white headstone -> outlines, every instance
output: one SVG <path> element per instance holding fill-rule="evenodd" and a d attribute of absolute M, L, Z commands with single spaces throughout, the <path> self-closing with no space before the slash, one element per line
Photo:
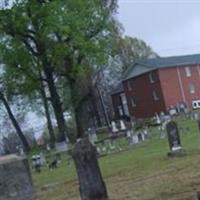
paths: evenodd
<path fill-rule="evenodd" d="M 112 132 L 115 133 L 119 131 L 116 126 L 116 122 L 112 121 L 111 124 L 112 128 Z"/>
<path fill-rule="evenodd" d="M 172 116 L 177 114 L 177 112 L 175 108 L 173 108 L 169 110 L 169 114 Z"/>
<path fill-rule="evenodd" d="M 127 130 L 126 134 L 127 138 L 130 138 L 131 136 L 131 131 L 129 130 Z"/>
<path fill-rule="evenodd" d="M 133 134 L 132 137 L 132 144 L 137 144 L 139 142 L 138 137 L 137 135 Z"/>
<path fill-rule="evenodd" d="M 106 152 L 107 148 L 104 146 L 102 146 L 102 151 L 105 152 Z"/>
<path fill-rule="evenodd" d="M 111 142 L 109 142 L 109 146 L 110 150 L 114 150 L 116 148 L 114 144 Z"/>
<path fill-rule="evenodd" d="M 120 128 L 122 131 L 126 130 L 126 127 L 123 120 L 120 120 Z"/>
<path fill-rule="evenodd" d="M 93 129 L 89 128 L 88 131 L 89 136 L 89 140 L 94 146 L 95 144 L 96 140 L 97 142 L 97 137 L 96 132 L 94 128 Z"/>
<path fill-rule="evenodd" d="M 40 158 L 41 164 L 43 167 L 46 163 L 46 159 L 43 153 L 40 153 Z"/>
<path fill-rule="evenodd" d="M 162 123 L 161 122 L 160 118 L 157 113 L 155 117 L 156 117 L 156 123 L 158 124 Z"/>
<path fill-rule="evenodd" d="M 101 151 L 100 147 L 98 147 L 96 148 L 98 153 L 99 153 L 100 155 Z"/>

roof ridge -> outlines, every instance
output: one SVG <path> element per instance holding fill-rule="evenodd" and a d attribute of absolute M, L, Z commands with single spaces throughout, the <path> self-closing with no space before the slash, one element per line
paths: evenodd
<path fill-rule="evenodd" d="M 124 73 L 123 80 L 129 79 L 129 78 L 133 77 L 138 76 L 148 71 L 156 69 L 161 68 L 180 66 L 189 65 L 200 64 L 200 54 L 192 54 L 188 55 L 173 56 L 165 57 L 160 57 L 148 59 L 144 59 L 138 60 Z"/>

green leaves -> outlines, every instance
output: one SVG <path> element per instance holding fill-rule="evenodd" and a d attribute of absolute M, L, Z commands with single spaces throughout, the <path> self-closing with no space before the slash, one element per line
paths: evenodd
<path fill-rule="evenodd" d="M 39 90 L 40 77 L 38 72 L 41 70 L 43 74 L 44 67 L 48 67 L 56 78 L 56 84 L 59 83 L 58 87 L 66 87 L 66 82 L 61 81 L 60 74 L 65 74 L 65 78 L 69 81 L 73 79 L 76 86 L 78 100 L 83 95 L 94 71 L 101 65 L 106 63 L 109 55 L 112 49 L 113 39 L 113 32 L 115 25 L 111 16 L 109 8 L 103 5 L 101 0 L 77 0 L 43 1 L 43 2 L 32 0 L 30 1 L 26 0 L 16 2 L 12 8 L 0 12 L 0 34 L 1 38 L 0 43 L 0 48 L 1 60 L 5 65 L 3 79 L 7 86 L 8 93 L 11 94 L 17 92 L 21 94 L 30 96 Z"/>

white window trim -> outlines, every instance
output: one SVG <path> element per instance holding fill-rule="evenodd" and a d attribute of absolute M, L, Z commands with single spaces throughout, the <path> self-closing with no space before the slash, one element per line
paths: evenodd
<path fill-rule="evenodd" d="M 148 74 L 150 83 L 154 83 L 155 81 L 153 74 L 153 72 L 151 72 Z"/>
<path fill-rule="evenodd" d="M 195 94 L 195 85 L 193 83 L 189 83 L 189 90 L 190 94 Z"/>
<path fill-rule="evenodd" d="M 131 105 L 132 107 L 136 107 L 136 105 L 135 98 L 133 97 L 131 97 Z"/>
<path fill-rule="evenodd" d="M 129 91 L 133 89 L 132 88 L 131 82 L 132 81 L 128 80 L 127 85 L 127 87 Z"/>
<path fill-rule="evenodd" d="M 186 77 L 191 77 L 192 73 L 191 69 L 188 65 L 187 67 L 186 65 L 185 70 Z"/>
<path fill-rule="evenodd" d="M 152 95 L 153 95 L 153 99 L 154 101 L 158 101 L 159 99 L 159 97 L 155 90 L 153 90 Z"/>

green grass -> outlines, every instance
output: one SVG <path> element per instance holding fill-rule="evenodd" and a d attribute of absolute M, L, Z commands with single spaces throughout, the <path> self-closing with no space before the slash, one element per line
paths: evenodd
<path fill-rule="evenodd" d="M 117 200 L 127 199 L 140 200 L 173 200 L 196 199 L 196 191 L 200 190 L 200 134 L 197 126 L 197 122 L 188 120 L 177 119 L 179 128 L 181 127 L 185 130 L 181 135 L 181 140 L 183 148 L 187 151 L 187 155 L 183 157 L 170 158 L 166 156 L 169 150 L 167 138 L 161 140 L 159 137 L 157 128 L 150 129 L 151 139 L 140 144 L 132 146 L 127 151 L 123 151 L 119 153 L 106 156 L 99 159 L 100 166 L 108 189 L 110 198 Z M 33 181 L 38 193 L 38 199 L 41 200 L 67 200 L 79 199 L 78 184 L 75 169 L 73 163 L 68 166 L 66 161 L 61 164 L 57 170 L 51 171 L 45 168 L 43 170 L 41 174 L 33 173 Z M 42 191 L 43 186 L 51 183 L 58 183 L 58 185 Z M 64 153 L 63 158 L 66 156 Z M 125 144 L 124 141 L 121 143 Z"/>

